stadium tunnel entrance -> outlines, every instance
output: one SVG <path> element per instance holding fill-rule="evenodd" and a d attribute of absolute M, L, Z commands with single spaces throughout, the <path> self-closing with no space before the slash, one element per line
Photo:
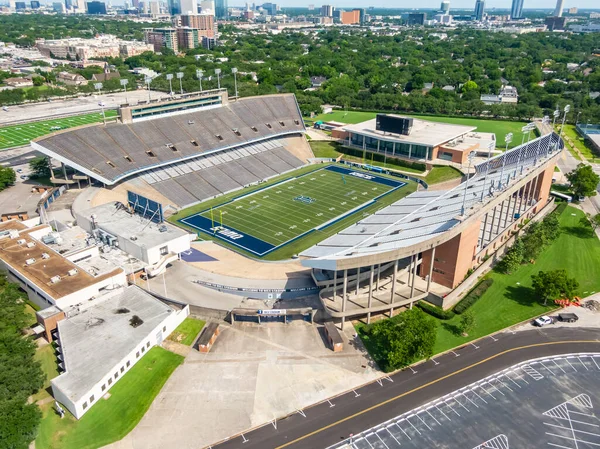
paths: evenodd
<path fill-rule="evenodd" d="M 250 309 L 241 309 L 232 309 L 230 315 L 230 320 L 231 324 L 238 322 L 249 322 L 261 324 L 271 322 L 287 323 L 299 320 L 309 322 L 313 325 L 316 310 L 312 308 L 273 309 L 264 309 L 260 310 Z"/>

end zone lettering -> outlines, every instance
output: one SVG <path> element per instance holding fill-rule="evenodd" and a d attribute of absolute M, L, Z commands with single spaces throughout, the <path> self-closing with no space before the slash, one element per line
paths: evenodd
<path fill-rule="evenodd" d="M 349 175 L 365 179 L 370 180 L 374 179 L 374 177 L 363 173 L 357 172 L 350 172 Z"/>
<path fill-rule="evenodd" d="M 242 238 L 245 236 L 241 234 L 226 228 L 220 227 L 213 227 L 215 228 L 211 228 L 211 231 L 215 232 L 223 236 L 233 240 L 237 240 Z"/>

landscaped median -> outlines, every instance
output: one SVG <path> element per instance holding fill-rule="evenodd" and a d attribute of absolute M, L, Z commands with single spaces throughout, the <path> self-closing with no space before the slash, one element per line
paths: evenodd
<path fill-rule="evenodd" d="M 540 255 L 534 262 L 522 265 L 510 274 L 503 274 L 495 270 L 485 276 L 493 281 L 474 303 L 468 309 L 474 320 L 467 336 L 463 336 L 461 330 L 462 314 L 445 314 L 446 320 L 430 316 L 436 323 L 436 338 L 433 353 L 437 354 L 462 345 L 469 342 L 545 313 L 557 307 L 549 302 L 547 306 L 543 305 L 544 299 L 537 297 L 532 287 L 531 275 L 543 271 L 564 269 L 579 282 L 579 293 L 583 298 L 600 290 L 600 242 L 590 226 L 585 225 L 581 220 L 586 215 L 580 210 L 573 207 L 567 207 L 559 214 L 560 234 Z M 372 335 L 366 335 L 365 325 L 359 323 L 356 327 L 367 348 L 377 361 L 377 356 L 371 352 L 378 346 Z"/>
<path fill-rule="evenodd" d="M 167 380 L 176 368 L 183 362 L 184 358 L 160 347 L 154 347 L 111 388 L 106 398 L 101 399 L 78 421 L 67 410 L 62 420 L 54 409 L 53 401 L 41 405 L 43 416 L 35 444 L 36 449 L 95 449 L 120 440 L 134 428 L 144 415 Z"/>

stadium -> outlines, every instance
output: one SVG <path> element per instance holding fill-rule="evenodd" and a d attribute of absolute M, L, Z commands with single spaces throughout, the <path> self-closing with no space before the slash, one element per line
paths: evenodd
<path fill-rule="evenodd" d="M 421 298 L 446 307 L 468 273 L 485 265 L 505 250 L 517 229 L 551 210 L 550 186 L 557 158 L 563 147 L 562 139 L 554 133 L 545 134 L 492 158 L 492 144 L 487 147 L 486 161 L 475 166 L 475 173 L 456 187 L 434 191 L 419 179 L 366 164 L 316 160 L 304 135 L 304 123 L 294 96 L 289 94 L 244 98 L 230 101 L 224 89 L 180 96 L 167 100 L 122 106 L 114 124 L 81 126 L 32 141 L 33 148 L 62 164 L 62 177 L 53 176 L 54 183 L 102 186 L 103 197 L 127 204 L 161 222 L 164 218 L 200 237 L 260 261 L 299 258 L 298 269 L 309 269 L 327 314 L 341 320 L 385 312 L 412 305 Z M 473 130 L 394 117 L 390 126 L 414 128 L 417 133 L 403 132 L 397 133 L 361 126 L 342 130 L 349 145 L 376 146 L 380 152 L 383 141 L 392 142 L 393 152 L 404 144 L 413 159 L 420 150 L 428 161 L 449 146 L 448 139 L 461 139 Z M 453 146 L 461 162 L 469 153 L 478 152 L 480 143 L 462 141 Z M 420 134 L 423 148 L 415 147 Z"/>

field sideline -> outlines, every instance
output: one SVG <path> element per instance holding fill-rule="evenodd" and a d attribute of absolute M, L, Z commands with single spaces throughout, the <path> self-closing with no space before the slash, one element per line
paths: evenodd
<path fill-rule="evenodd" d="M 86 114 L 67 117 L 57 119 L 40 121 L 0 127 L 0 150 L 26 145 L 33 139 L 49 134 L 54 131 L 49 128 L 56 127 L 63 129 L 94 123 L 102 122 L 102 113 L 100 112 Z M 107 119 L 116 117 L 117 112 L 113 110 L 108 110 L 104 112 Z"/>

